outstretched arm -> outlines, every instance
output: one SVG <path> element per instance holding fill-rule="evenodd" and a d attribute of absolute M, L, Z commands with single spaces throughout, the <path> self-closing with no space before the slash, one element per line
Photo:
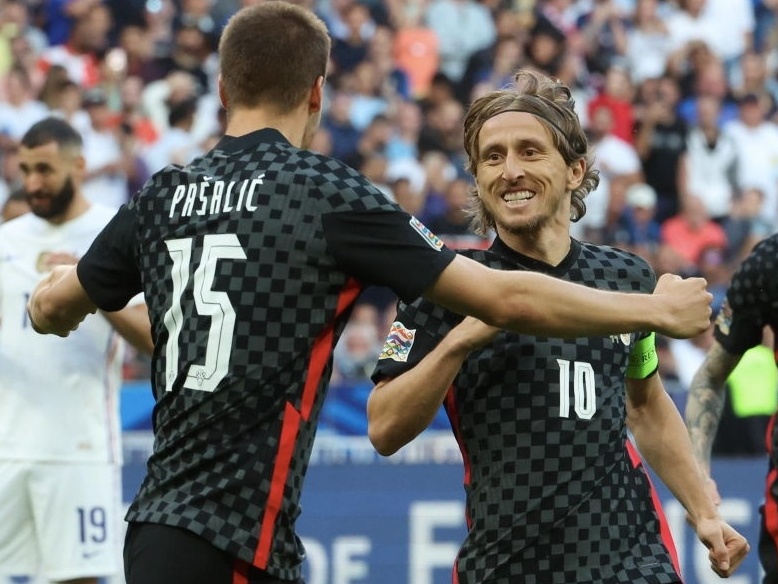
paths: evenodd
<path fill-rule="evenodd" d="M 666 392 L 658 373 L 642 380 L 628 379 L 627 424 L 633 434 L 637 448 L 646 461 L 686 510 L 699 539 L 708 548 L 712 571 L 723 577 L 728 577 L 735 571 L 747 554 L 750 548 L 745 538 L 723 521 L 714 502 L 706 490 L 706 479 L 693 454 L 690 440 L 681 416 L 672 400 Z"/>
<path fill-rule="evenodd" d="M 653 331 L 673 337 L 691 337 L 709 328 L 711 294 L 707 293 L 705 280 L 701 278 L 684 279 L 666 273 L 659 280 L 653 294 L 606 291 L 572 283 L 534 272 L 493 270 L 462 256 L 457 256 L 445 269 L 425 294 L 426 298 L 455 312 L 473 316 L 491 325 L 521 333 L 568 338 L 595 336 L 641 331 Z"/>

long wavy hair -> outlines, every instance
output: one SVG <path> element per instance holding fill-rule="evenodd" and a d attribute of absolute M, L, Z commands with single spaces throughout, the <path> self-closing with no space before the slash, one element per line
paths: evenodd
<path fill-rule="evenodd" d="M 513 86 L 492 92 L 475 100 L 471 105 L 464 119 L 464 140 L 467 157 L 466 168 L 476 178 L 479 155 L 479 133 L 485 122 L 496 115 L 506 112 L 525 112 L 534 115 L 550 134 L 554 145 L 567 165 L 571 166 L 582 159 L 585 163 L 584 177 L 580 186 L 571 192 L 571 221 L 576 222 L 586 214 L 585 197 L 599 185 L 599 172 L 593 168 L 594 154 L 590 149 L 586 135 L 574 110 L 575 104 L 569 88 L 560 81 L 530 70 L 521 70 L 515 74 Z M 468 213 L 471 217 L 473 231 L 485 235 L 495 227 L 494 219 L 488 212 L 475 187 L 470 194 Z"/>

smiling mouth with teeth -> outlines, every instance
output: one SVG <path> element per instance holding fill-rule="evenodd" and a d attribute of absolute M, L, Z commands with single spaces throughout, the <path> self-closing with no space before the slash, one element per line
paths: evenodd
<path fill-rule="evenodd" d="M 534 197 L 535 193 L 531 191 L 517 191 L 515 192 L 508 192 L 503 195 L 503 200 L 507 202 L 511 202 L 524 201 L 528 200 Z"/>

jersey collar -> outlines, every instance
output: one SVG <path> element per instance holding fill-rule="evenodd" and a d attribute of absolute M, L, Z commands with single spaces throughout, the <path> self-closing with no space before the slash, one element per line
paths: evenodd
<path fill-rule="evenodd" d="M 214 149 L 228 153 L 232 153 L 254 148 L 263 143 L 282 143 L 286 145 L 290 145 L 289 141 L 277 130 L 273 128 L 263 128 L 241 136 L 234 136 L 226 135 L 221 138 Z"/>
<path fill-rule="evenodd" d="M 560 277 L 566 273 L 579 257 L 581 250 L 581 246 L 580 242 L 572 238 L 569 252 L 561 262 L 557 265 L 553 266 L 534 258 L 527 256 L 516 251 L 511 248 L 496 236 L 490 248 L 491 251 L 505 258 L 516 262 L 526 269 L 543 273 L 553 276 Z"/>

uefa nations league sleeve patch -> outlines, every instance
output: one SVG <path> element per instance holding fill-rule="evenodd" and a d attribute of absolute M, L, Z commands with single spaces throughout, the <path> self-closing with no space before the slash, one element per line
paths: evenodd
<path fill-rule="evenodd" d="M 416 329 L 408 329 L 399 321 L 392 322 L 392 324 L 381 352 L 379 359 L 391 359 L 400 362 L 407 362 L 410 351 L 413 345 L 416 334 Z"/>

